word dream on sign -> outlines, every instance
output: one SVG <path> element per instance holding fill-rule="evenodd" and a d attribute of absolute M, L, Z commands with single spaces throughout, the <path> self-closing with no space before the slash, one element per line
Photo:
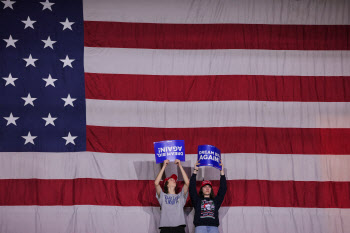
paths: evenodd
<path fill-rule="evenodd" d="M 162 162 L 167 159 L 170 161 L 176 161 L 174 160 L 178 159 L 181 161 L 185 161 L 185 149 L 184 140 L 168 140 L 166 141 L 154 142 L 154 147 L 156 162 L 157 164 Z"/>
<path fill-rule="evenodd" d="M 221 154 L 220 150 L 214 146 L 210 145 L 202 145 L 198 146 L 198 156 L 199 166 L 211 166 L 216 168 L 220 170 L 222 169 L 222 166 L 220 166 Z"/>

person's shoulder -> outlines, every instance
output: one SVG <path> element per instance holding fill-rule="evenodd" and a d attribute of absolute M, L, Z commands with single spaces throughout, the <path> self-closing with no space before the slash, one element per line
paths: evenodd
<path fill-rule="evenodd" d="M 165 196 L 163 195 L 166 193 L 164 193 L 162 189 L 161 188 L 160 193 L 159 197 Z M 158 196 L 158 195 L 157 194 L 157 196 Z"/>
<path fill-rule="evenodd" d="M 184 192 L 183 187 L 180 192 L 176 194 L 179 195 L 184 195 Z"/>

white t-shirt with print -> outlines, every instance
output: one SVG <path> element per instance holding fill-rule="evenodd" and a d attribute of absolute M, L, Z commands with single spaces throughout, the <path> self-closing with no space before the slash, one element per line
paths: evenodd
<path fill-rule="evenodd" d="M 174 227 L 182 225 L 186 225 L 185 220 L 184 214 L 184 210 L 183 209 L 187 199 L 188 195 L 188 191 L 186 195 L 184 195 L 183 189 L 180 193 L 176 194 L 166 194 L 162 191 L 161 190 L 160 197 L 156 194 L 156 196 L 160 204 L 161 208 L 160 227 Z"/>

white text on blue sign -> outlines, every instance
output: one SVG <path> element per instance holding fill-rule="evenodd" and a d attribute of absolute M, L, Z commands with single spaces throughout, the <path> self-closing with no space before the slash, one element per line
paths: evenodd
<path fill-rule="evenodd" d="M 209 151 L 203 150 L 205 151 L 199 151 L 199 156 L 200 154 L 199 160 L 211 160 L 215 161 L 219 163 L 220 161 L 219 153 L 217 153 L 213 151 Z"/>
<path fill-rule="evenodd" d="M 182 150 L 182 146 L 169 146 L 171 147 L 166 147 L 158 148 L 158 151 L 157 156 L 159 157 L 168 156 L 172 156 L 176 155 L 183 156 L 184 154 L 185 153 L 180 150 Z"/>

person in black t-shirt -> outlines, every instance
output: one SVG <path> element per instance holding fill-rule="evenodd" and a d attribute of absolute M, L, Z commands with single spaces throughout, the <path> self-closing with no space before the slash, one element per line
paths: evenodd
<path fill-rule="evenodd" d="M 196 177 L 199 167 L 198 168 L 199 162 L 198 160 L 194 167 L 194 171 L 190 179 L 189 191 L 192 204 L 195 210 L 194 221 L 195 229 L 195 233 L 219 233 L 218 227 L 219 223 L 218 211 L 224 199 L 225 194 L 227 190 L 226 180 L 222 160 L 220 164 L 222 167 L 220 179 L 220 187 L 216 196 L 214 194 L 211 182 L 207 180 L 203 181 L 200 188 L 199 194 L 197 193 L 196 186 Z"/>

